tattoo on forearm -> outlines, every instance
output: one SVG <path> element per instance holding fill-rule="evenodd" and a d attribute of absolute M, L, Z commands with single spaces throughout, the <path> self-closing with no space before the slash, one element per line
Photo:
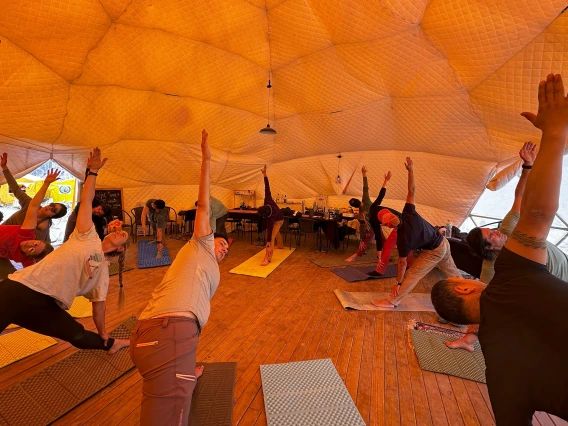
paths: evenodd
<path fill-rule="evenodd" d="M 542 238 L 538 239 L 534 236 L 530 236 L 519 231 L 515 230 L 512 234 L 511 237 L 520 243 L 524 246 L 529 247 L 535 249 L 547 249 L 546 242 L 546 238 Z"/>

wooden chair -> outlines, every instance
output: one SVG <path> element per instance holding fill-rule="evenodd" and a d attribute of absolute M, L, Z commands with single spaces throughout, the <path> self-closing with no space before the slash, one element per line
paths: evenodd
<path fill-rule="evenodd" d="M 137 230 L 138 226 L 142 226 L 142 220 L 141 222 L 142 212 L 144 207 L 136 207 L 132 209 L 131 210 L 131 214 L 134 219 L 134 221 L 132 225 L 132 229 L 133 241 L 136 242 L 137 240 Z"/>
<path fill-rule="evenodd" d="M 299 226 L 298 245 L 300 245 L 301 237 L 303 234 L 305 242 L 308 235 L 315 235 L 315 244 L 317 247 L 317 236 L 319 232 L 319 227 L 317 227 L 317 221 L 307 218 L 298 218 Z"/>

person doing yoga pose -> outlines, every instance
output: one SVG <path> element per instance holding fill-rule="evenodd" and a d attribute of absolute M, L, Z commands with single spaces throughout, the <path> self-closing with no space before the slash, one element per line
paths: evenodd
<path fill-rule="evenodd" d="M 104 166 L 106 159 L 101 159 L 100 150 L 96 147 L 90 154 L 91 171 L 84 184 L 76 228 L 67 242 L 40 262 L 9 275 L 0 285 L 0 332 L 13 323 L 35 332 L 64 340 L 81 349 L 100 349 L 113 353 L 129 344 L 128 340 L 110 338 L 107 333 L 105 323 L 105 303 L 109 282 L 108 264 L 105 257 L 116 255 L 123 251 L 129 235 L 121 230 L 110 233 L 101 243 L 91 219 L 92 215 L 91 203 L 94 196 L 97 172 Z M 92 302 L 93 319 L 99 334 L 88 331 L 67 312 L 76 296 L 84 296 Z"/>
<path fill-rule="evenodd" d="M 266 174 L 267 168 L 265 164 L 261 171 L 264 177 L 265 193 L 264 206 L 259 207 L 258 211 L 261 217 L 265 219 L 266 223 L 266 254 L 261 266 L 267 266 L 272 259 L 273 252 L 274 248 L 283 249 L 283 241 L 280 233 L 280 229 L 283 223 L 284 219 L 282 212 L 276 203 L 272 198 L 268 178 Z"/>
<path fill-rule="evenodd" d="M 538 114 L 522 113 L 533 125 L 542 131 L 540 149 L 528 178 L 520 209 L 520 218 L 514 230 L 501 249 L 494 266 L 495 274 L 489 283 L 460 278 L 451 278 L 436 283 L 432 290 L 432 301 L 438 314 L 449 321 L 467 324 L 479 324 L 479 339 L 485 360 L 488 390 L 497 426 L 531 425 L 534 411 L 544 411 L 568 420 L 568 369 L 566 358 L 568 351 L 568 323 L 565 318 L 568 307 L 568 284 L 549 272 L 547 265 L 547 237 L 559 206 L 560 187 L 562 176 L 562 161 L 568 134 L 568 101 L 561 76 L 549 74 L 545 81 L 541 81 L 538 88 Z"/>
<path fill-rule="evenodd" d="M 213 234 L 210 224 L 210 152 L 207 132 L 203 129 L 201 145 L 202 158 L 198 200 L 193 237 L 179 252 L 159 285 L 154 289 L 150 301 L 142 313 L 132 332 L 130 351 L 132 359 L 143 379 L 140 426 L 159 425 L 187 425 L 193 390 L 203 368 L 196 369 L 196 352 L 201 328 L 206 324 L 210 314 L 210 301 L 217 289 L 220 279 L 219 263 L 227 256 L 229 247 L 226 239 L 218 234 Z"/>
<path fill-rule="evenodd" d="M 37 224 L 37 214 L 38 210 L 50 184 L 57 180 L 60 172 L 57 170 L 49 170 L 43 184 L 30 202 L 22 225 L 0 225 L 0 257 L 19 262 L 25 267 L 29 266 L 33 264 L 53 251 L 51 244 L 35 239 L 36 236 L 35 231 Z M 0 276 L 0 279 L 5 278 L 5 276 Z"/>
<path fill-rule="evenodd" d="M 21 206 L 20 210 L 15 213 L 3 222 L 2 225 L 22 225 L 25 219 L 26 214 L 32 199 L 18 184 L 8 168 L 8 154 L 4 152 L 0 158 L 0 166 L 10 190 L 18 200 Z M 65 216 L 67 212 L 67 207 L 61 203 L 50 203 L 49 205 L 42 207 L 39 204 L 37 215 L 37 223 L 35 231 L 36 235 L 35 239 L 51 244 L 50 233 L 50 228 L 52 224 L 52 219 L 61 218 Z"/>
<path fill-rule="evenodd" d="M 415 190 L 414 165 L 411 159 L 407 156 L 405 166 L 408 172 L 408 193 L 405 205 L 400 218 L 389 209 L 379 210 L 378 217 L 382 225 L 397 229 L 397 245 L 399 253 L 397 281 L 392 290 L 391 294 L 385 299 L 372 301 L 373 305 L 384 308 L 396 308 L 405 296 L 412 291 L 418 282 L 437 265 L 447 277 L 454 277 L 461 276 L 451 256 L 449 243 L 436 229 L 416 212 L 415 201 Z M 422 249 L 420 254 L 407 271 L 407 257 L 414 249 Z"/>

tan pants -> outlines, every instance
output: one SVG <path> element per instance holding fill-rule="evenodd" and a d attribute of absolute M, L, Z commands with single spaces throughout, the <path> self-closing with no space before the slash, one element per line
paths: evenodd
<path fill-rule="evenodd" d="M 398 297 L 386 297 L 389 302 L 397 306 L 406 295 L 411 292 L 418 282 L 436 266 L 448 277 L 462 277 L 454 262 L 451 255 L 449 242 L 444 238 L 441 244 L 435 250 L 423 250 L 411 267 L 407 270 L 400 288 Z"/>
<path fill-rule="evenodd" d="M 283 246 L 283 240 L 281 235 L 279 231 L 284 221 L 280 220 L 275 222 L 273 227 L 272 234 L 271 247 L 274 249 L 276 246 L 281 247 Z"/>
<path fill-rule="evenodd" d="M 130 354 L 143 379 L 143 396 L 141 405 L 140 426 L 158 425 L 169 426 L 187 425 L 192 396 L 197 380 L 195 376 L 196 355 L 199 333 L 196 321 L 190 318 L 180 317 L 165 317 L 138 321 L 131 334 Z"/>

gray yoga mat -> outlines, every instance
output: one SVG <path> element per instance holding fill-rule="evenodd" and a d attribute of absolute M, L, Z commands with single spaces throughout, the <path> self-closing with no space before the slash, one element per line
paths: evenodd
<path fill-rule="evenodd" d="M 446 341 L 452 341 L 462 337 L 464 333 L 427 324 L 418 322 L 411 322 L 409 326 L 415 352 L 418 358 L 421 369 L 428 371 L 450 375 L 482 383 L 486 383 L 485 372 L 485 363 L 481 348 L 478 342 L 474 343 L 475 352 L 469 352 L 463 349 L 450 349 L 443 343 Z"/>
<path fill-rule="evenodd" d="M 313 360 L 281 364 L 261 365 L 260 368 L 265 407 L 268 426 L 313 426 L 317 425 L 326 426 L 365 426 L 364 422 L 343 382 L 330 359 Z"/>
<path fill-rule="evenodd" d="M 348 266 L 344 268 L 337 268 L 331 269 L 331 273 L 332 272 L 345 280 L 349 282 L 363 281 L 369 279 L 374 279 L 391 278 L 397 276 L 397 264 L 391 264 L 393 265 L 388 265 L 383 275 L 373 275 L 376 269 L 376 265 L 366 266 Z"/>
<path fill-rule="evenodd" d="M 49 366 L 21 382 L 13 385 L 0 392 L 0 417 L 3 421 L 2 425 L 28 425 L 41 426 L 49 424 L 94 394 L 102 389 L 134 367 L 127 347 L 110 357 L 105 351 L 95 350 L 81 350 Z M 126 339 L 130 337 L 130 331 L 136 322 L 136 318 L 132 317 L 110 333 L 110 337 Z"/>
<path fill-rule="evenodd" d="M 236 363 L 230 362 L 223 363 L 199 363 L 196 365 L 204 365 L 204 371 L 202 376 L 197 380 L 197 384 L 193 394 L 189 418 L 188 426 L 232 426 L 232 420 L 233 398 L 236 375 Z"/>
<path fill-rule="evenodd" d="M 372 300 L 381 300 L 387 297 L 390 293 L 366 292 L 349 292 L 338 289 L 334 289 L 334 293 L 344 309 L 363 310 L 390 311 L 408 311 L 431 312 L 436 312 L 431 301 L 431 295 L 428 293 L 411 293 L 406 296 L 396 308 L 379 308 L 371 303 Z"/>

